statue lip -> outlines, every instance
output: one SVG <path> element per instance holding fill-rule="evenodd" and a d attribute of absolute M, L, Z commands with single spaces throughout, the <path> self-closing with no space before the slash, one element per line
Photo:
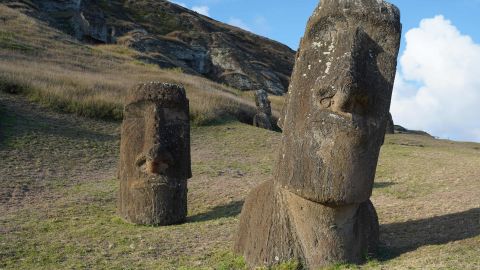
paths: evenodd
<path fill-rule="evenodd" d="M 321 109 L 323 110 L 318 110 L 315 114 L 311 115 L 307 121 L 311 123 L 313 129 L 324 129 L 322 125 L 332 125 L 340 128 L 343 132 L 347 132 L 356 137 L 362 137 L 367 138 L 371 132 L 380 126 L 379 121 L 374 118 L 354 113 L 342 112 L 334 111 L 327 109 Z"/>
<path fill-rule="evenodd" d="M 317 111 L 311 118 L 310 122 L 317 123 L 323 123 L 327 122 L 331 123 L 333 121 L 329 120 L 332 119 L 336 122 L 341 122 L 348 125 L 353 127 L 355 123 L 354 119 L 356 120 L 363 117 L 355 115 L 351 113 L 342 112 L 338 112 L 327 109 L 324 109 Z"/>
<path fill-rule="evenodd" d="M 330 111 L 329 113 L 329 117 L 331 117 L 335 119 L 339 119 L 350 122 L 353 122 L 354 116 L 352 113 L 342 112 L 334 112 Z"/>

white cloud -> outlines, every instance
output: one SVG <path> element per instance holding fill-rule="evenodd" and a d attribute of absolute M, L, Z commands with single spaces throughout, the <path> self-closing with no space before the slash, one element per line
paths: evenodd
<path fill-rule="evenodd" d="M 205 16 L 210 16 L 209 13 L 209 7 L 207 6 L 193 6 L 191 9 L 196 12 Z"/>
<path fill-rule="evenodd" d="M 400 59 L 400 67 L 395 84 L 391 110 L 395 122 L 408 128 L 425 130 L 436 136 L 458 140 L 480 141 L 480 45 L 474 43 L 469 36 L 462 35 L 454 25 L 442 16 L 422 20 L 419 27 L 409 30 L 406 35 L 406 49 Z"/>
<path fill-rule="evenodd" d="M 228 24 L 238 27 L 251 32 L 252 31 L 250 27 L 242 20 L 238 18 L 232 17 L 231 17 L 227 23 Z"/>

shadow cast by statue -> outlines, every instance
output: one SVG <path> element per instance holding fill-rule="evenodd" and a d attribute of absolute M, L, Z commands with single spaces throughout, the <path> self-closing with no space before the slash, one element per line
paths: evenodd
<path fill-rule="evenodd" d="M 388 260 L 399 256 L 404 253 L 412 251 L 422 246 L 446 244 L 447 243 L 471 238 L 480 235 L 480 208 L 475 208 L 467 211 L 424 219 L 404 222 L 400 223 L 387 224 L 381 225 L 381 240 L 382 244 L 381 251 L 379 255 L 379 260 Z"/>
<path fill-rule="evenodd" d="M 384 188 L 392 186 L 396 184 L 397 183 L 389 182 L 375 182 L 374 185 L 374 189 L 379 188 Z"/>
<path fill-rule="evenodd" d="M 224 218 L 233 217 L 239 215 L 242 209 L 244 202 L 243 200 L 239 201 L 233 201 L 227 204 L 223 205 L 216 206 L 212 208 L 207 212 L 187 217 L 187 222 L 192 223 L 196 222 L 200 222 L 219 219 Z"/>

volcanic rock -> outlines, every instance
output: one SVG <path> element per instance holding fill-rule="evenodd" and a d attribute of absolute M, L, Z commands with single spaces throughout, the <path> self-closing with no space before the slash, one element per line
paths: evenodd
<path fill-rule="evenodd" d="M 257 109 L 257 112 L 253 120 L 253 125 L 257 127 L 263 128 L 268 130 L 272 130 L 273 129 L 272 122 L 272 112 L 270 102 L 268 98 L 268 93 L 264 90 L 263 89 L 255 91 L 255 101 Z"/>
<path fill-rule="evenodd" d="M 0 2 L 40 19 L 80 40 L 90 44 L 115 43 L 127 46 L 138 51 L 138 60 L 157 65 L 162 68 L 176 68 L 187 73 L 205 77 L 241 90 L 249 90 L 264 89 L 271 94 L 282 95 L 287 91 L 294 61 L 295 51 L 280 43 L 254 34 L 245 30 L 222 23 L 165 0 L 125 1 L 116 0 L 106 1 L 82 0 L 0 0 Z"/>
<path fill-rule="evenodd" d="M 401 28 L 399 9 L 383 0 L 322 0 L 309 21 L 297 57 L 282 121 L 283 133 L 280 151 L 273 179 L 253 190 L 246 200 L 240 219 L 240 226 L 235 245 L 235 251 L 244 256 L 249 266 L 269 266 L 289 260 L 298 260 L 306 269 L 316 269 L 337 263 L 359 263 L 375 252 L 378 242 L 378 219 L 370 199 L 379 153 L 385 134 L 399 48 Z"/>
<path fill-rule="evenodd" d="M 394 123 L 391 113 L 389 113 L 388 116 L 386 128 L 386 134 L 394 134 Z"/>
<path fill-rule="evenodd" d="M 187 211 L 187 179 L 191 178 L 190 139 L 190 130 L 188 102 L 183 88 L 177 85 L 162 83 L 153 82 L 137 86 L 128 94 L 124 111 L 124 120 L 122 125 L 119 172 L 120 188 L 118 204 L 119 214 L 128 221 L 136 224 L 153 225 L 168 225 L 180 223 L 186 219 Z"/>

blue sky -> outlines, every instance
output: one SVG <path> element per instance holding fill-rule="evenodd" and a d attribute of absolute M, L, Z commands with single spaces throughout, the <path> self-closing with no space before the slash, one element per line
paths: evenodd
<path fill-rule="evenodd" d="M 306 23 L 313 10 L 319 2 L 318 0 L 300 0 L 294 1 L 286 0 L 175 0 L 171 2 L 181 3 L 190 8 L 194 7 L 208 9 L 208 15 L 217 20 L 228 23 L 237 22 L 253 32 L 273 39 L 288 45 L 295 50 L 298 46 L 299 40 L 303 34 Z M 450 20 L 465 34 L 470 35 L 478 44 L 480 40 L 480 0 L 391 0 L 390 2 L 396 5 L 401 9 L 404 32 L 418 25 L 422 19 L 441 15 Z"/>
<path fill-rule="evenodd" d="M 402 16 L 403 34 L 391 111 L 395 122 L 408 128 L 423 130 L 441 138 L 466 141 L 480 141 L 480 122 L 477 118 L 480 114 L 480 54 L 480 0 L 389 0 L 400 8 Z M 279 0 L 172 0 L 198 12 L 209 16 L 217 20 L 234 25 L 281 42 L 296 50 L 308 19 L 319 0 L 299 0 L 295 1 Z"/>

